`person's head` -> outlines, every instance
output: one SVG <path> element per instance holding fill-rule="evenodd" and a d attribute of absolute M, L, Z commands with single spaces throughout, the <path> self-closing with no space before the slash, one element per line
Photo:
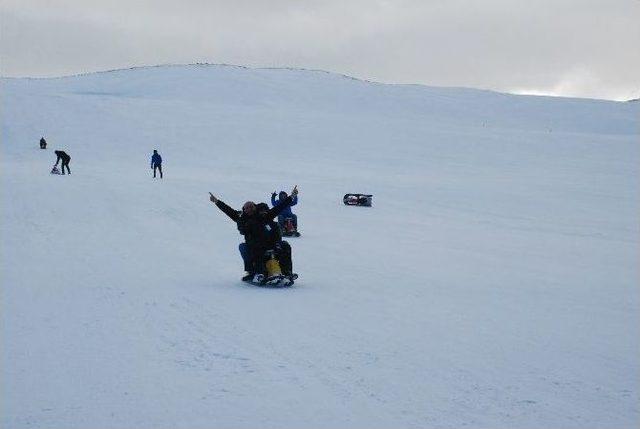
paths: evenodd
<path fill-rule="evenodd" d="M 279 199 L 283 199 L 287 198 L 288 195 L 287 194 L 285 191 L 280 191 L 279 195 Z"/>
<path fill-rule="evenodd" d="M 157 150 L 153 150 L 153 153 L 156 154 L 157 154 Z"/>
<path fill-rule="evenodd" d="M 57 155 L 61 153 L 61 151 L 57 150 L 53 152 Z"/>
<path fill-rule="evenodd" d="M 262 216 L 266 215 L 269 209 L 269 206 L 265 203 L 263 202 L 256 205 L 256 210 L 258 214 Z"/>
<path fill-rule="evenodd" d="M 252 201 L 246 201 L 242 208 L 243 214 L 250 216 L 256 213 L 256 206 L 254 202 Z"/>

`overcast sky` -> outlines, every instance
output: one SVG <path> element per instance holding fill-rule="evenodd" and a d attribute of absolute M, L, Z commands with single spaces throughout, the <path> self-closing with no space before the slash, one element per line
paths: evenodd
<path fill-rule="evenodd" d="M 4 76 L 56 76 L 141 65 L 202 62 L 235 64 L 259 67 L 299 67 L 327 70 L 381 82 L 474 87 L 510 92 L 617 99 L 640 98 L 640 0 L 349 0 L 299 1 L 291 0 L 0 0 L 0 73 Z"/>

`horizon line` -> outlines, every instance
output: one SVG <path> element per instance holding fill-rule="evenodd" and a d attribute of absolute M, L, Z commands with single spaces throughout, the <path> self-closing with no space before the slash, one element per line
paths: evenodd
<path fill-rule="evenodd" d="M 283 66 L 256 67 L 236 64 L 222 63 L 198 62 L 193 63 L 168 63 L 127 66 L 110 69 L 98 70 L 51 76 L 4 76 L 0 75 L 0 79 L 26 79 L 33 80 L 62 79 L 87 76 L 97 74 L 101 74 L 152 68 L 173 67 L 204 66 L 229 67 L 251 70 L 285 70 L 324 73 L 370 84 L 401 86 L 415 86 L 429 88 L 458 89 L 471 90 L 516 96 L 537 97 L 601 101 L 616 102 L 627 102 L 640 101 L 640 98 L 622 99 L 611 99 L 560 95 L 536 89 L 503 91 L 492 89 L 461 86 L 452 86 L 430 85 L 419 83 L 382 82 L 369 79 L 352 76 L 344 73 L 319 69 L 301 67 Z"/>

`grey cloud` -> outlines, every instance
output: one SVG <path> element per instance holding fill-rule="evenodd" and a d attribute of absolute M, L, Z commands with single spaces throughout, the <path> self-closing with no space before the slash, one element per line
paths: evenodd
<path fill-rule="evenodd" d="M 146 64 L 204 62 L 241 64 L 251 66 L 288 66 L 323 69 L 378 81 L 448 86 L 466 86 L 501 90 L 616 99 L 640 97 L 640 25 L 640 1 L 551 0 L 534 2 L 521 0 L 451 1 L 367 1 L 361 0 L 312 2 L 283 0 L 222 2 L 201 0 L 169 1 L 91 1 L 69 0 L 53 3 L 43 0 L 22 1 L 6 0 L 2 6 L 0 50 L 2 74 L 6 76 L 50 76 Z"/>

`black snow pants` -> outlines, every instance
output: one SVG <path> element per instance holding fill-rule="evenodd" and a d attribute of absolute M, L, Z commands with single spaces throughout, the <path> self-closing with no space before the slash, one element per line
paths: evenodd
<path fill-rule="evenodd" d="M 61 165 L 61 174 L 64 175 L 65 173 L 65 166 L 69 175 L 70 173 L 69 165 L 70 159 L 63 159 Z"/>

